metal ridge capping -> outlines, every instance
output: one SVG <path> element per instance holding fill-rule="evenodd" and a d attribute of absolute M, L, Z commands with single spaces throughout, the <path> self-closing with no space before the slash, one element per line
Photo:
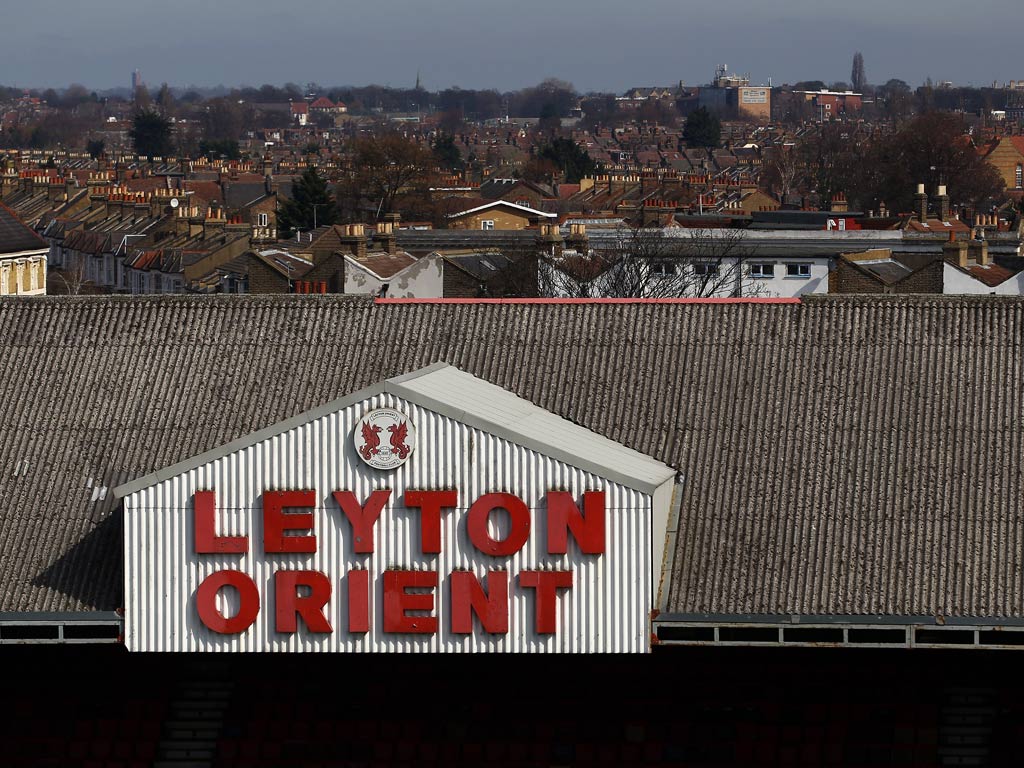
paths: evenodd
<path fill-rule="evenodd" d="M 581 304 L 585 305 L 596 304 L 802 304 L 801 299 L 797 298 L 521 298 L 499 299 L 435 298 L 376 298 L 375 304 L 501 304 Z"/>

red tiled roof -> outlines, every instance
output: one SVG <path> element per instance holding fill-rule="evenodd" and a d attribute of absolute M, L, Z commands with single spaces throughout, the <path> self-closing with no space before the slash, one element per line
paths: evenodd
<path fill-rule="evenodd" d="M 963 222 L 957 219 L 951 219 L 945 223 L 938 219 L 928 219 L 925 223 L 929 226 L 923 226 L 921 222 L 914 217 L 907 222 L 906 229 L 917 232 L 947 234 L 950 232 L 969 232 L 970 228 Z"/>
<path fill-rule="evenodd" d="M 185 181 L 185 190 L 194 192 L 195 197 L 207 203 L 214 201 L 223 202 L 223 192 L 219 183 L 210 181 Z"/>
<path fill-rule="evenodd" d="M 999 285 L 1015 275 L 1017 273 L 992 263 L 986 266 L 972 265 L 967 267 L 966 271 L 981 282 L 990 287 L 994 287 Z"/>
<path fill-rule="evenodd" d="M 393 254 L 381 251 L 368 253 L 364 258 L 348 257 L 353 261 L 369 270 L 381 278 L 389 278 L 415 263 L 416 259 L 407 253 L 401 252 Z"/>

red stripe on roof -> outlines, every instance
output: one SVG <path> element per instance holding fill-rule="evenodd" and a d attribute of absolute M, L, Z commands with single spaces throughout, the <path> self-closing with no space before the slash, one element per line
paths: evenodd
<path fill-rule="evenodd" d="M 801 304 L 800 298 L 602 298 L 593 299 L 573 298 L 528 298 L 506 299 L 428 298 L 376 298 L 375 304 Z"/>

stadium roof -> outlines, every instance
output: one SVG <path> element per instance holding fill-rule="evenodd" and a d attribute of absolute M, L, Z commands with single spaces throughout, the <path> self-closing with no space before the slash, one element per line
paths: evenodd
<path fill-rule="evenodd" d="M 680 471 L 683 481 L 674 569 L 664 610 L 673 614 L 898 615 L 1024 619 L 1024 406 L 1017 392 L 1024 367 L 1024 299 L 989 297 L 824 297 L 786 303 L 387 302 L 329 296 L 86 297 L 9 299 L 0 306 L 0 612 L 111 610 L 122 604 L 120 519 L 112 487 L 230 442 L 386 379 L 444 361 Z"/>

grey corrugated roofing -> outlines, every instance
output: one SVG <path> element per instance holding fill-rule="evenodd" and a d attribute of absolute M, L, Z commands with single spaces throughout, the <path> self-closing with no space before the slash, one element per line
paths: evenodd
<path fill-rule="evenodd" d="M 581 468 L 603 478 L 651 494 L 676 476 L 672 468 L 560 417 L 506 390 L 445 363 L 437 363 L 418 370 L 391 378 L 213 450 L 124 484 L 114 489 L 115 496 L 122 497 L 231 453 L 239 451 L 331 412 L 338 411 L 380 393 L 387 392 L 473 427 Z"/>
<path fill-rule="evenodd" d="M 110 488 L 389 378 L 444 360 L 580 425 L 676 468 L 683 477 L 678 543 L 666 610 L 673 613 L 760 614 L 927 615 L 1024 618 L 1024 401 L 1016 395 L 1024 369 L 1024 299 L 990 297 L 825 297 L 798 304 L 590 303 L 383 303 L 339 296 L 11 298 L 0 306 L 0 611 L 110 609 L 121 605 L 120 522 Z"/>

